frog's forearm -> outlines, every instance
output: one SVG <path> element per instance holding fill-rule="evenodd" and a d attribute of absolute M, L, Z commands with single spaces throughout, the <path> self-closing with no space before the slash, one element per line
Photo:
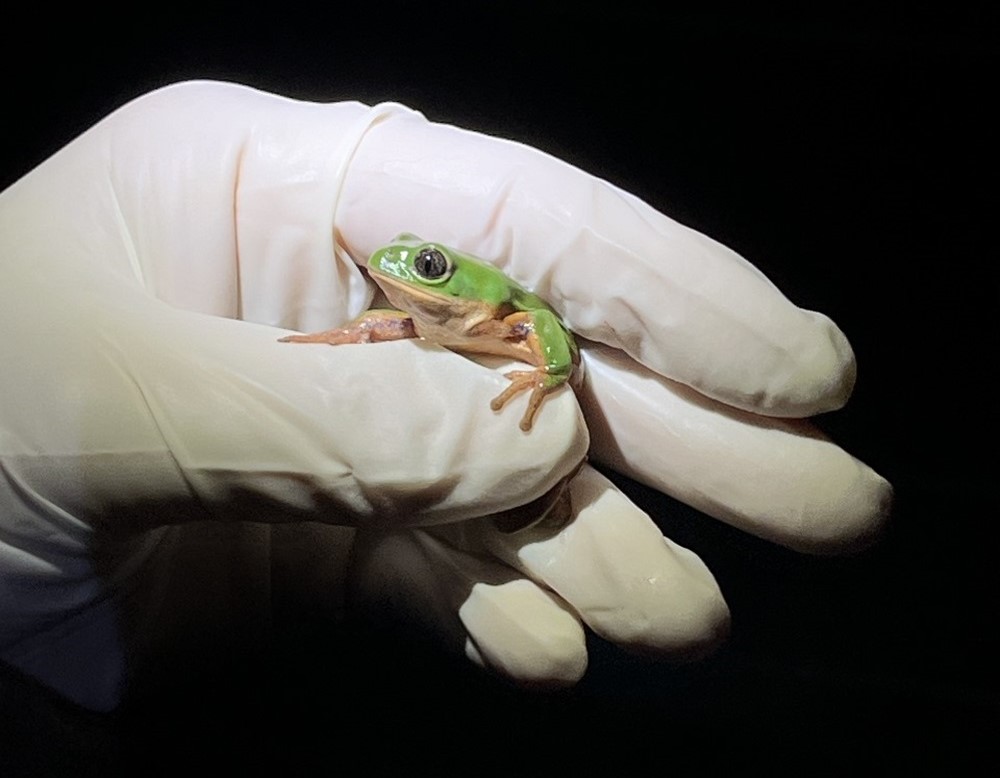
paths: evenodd
<path fill-rule="evenodd" d="M 309 343 L 325 343 L 331 345 L 358 343 L 366 343 L 404 339 L 417 337 L 411 316 L 402 311 L 378 309 L 367 311 L 342 327 L 305 335 L 292 335 L 281 338 L 280 342 Z"/>

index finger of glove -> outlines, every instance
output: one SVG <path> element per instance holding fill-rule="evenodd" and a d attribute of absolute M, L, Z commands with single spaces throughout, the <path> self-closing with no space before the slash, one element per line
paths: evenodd
<path fill-rule="evenodd" d="M 621 349 L 653 370 L 736 407 L 779 416 L 807 416 L 842 405 L 854 382 L 854 356 L 844 334 L 825 316 L 797 308 L 746 260 L 727 248 L 675 222 L 632 195 L 532 148 L 425 121 L 420 115 L 398 113 L 370 128 L 354 156 L 338 210 L 337 225 L 355 256 L 365 256 L 392 235 L 405 231 L 450 244 L 501 265 L 511 276 L 555 305 L 574 332 Z"/>

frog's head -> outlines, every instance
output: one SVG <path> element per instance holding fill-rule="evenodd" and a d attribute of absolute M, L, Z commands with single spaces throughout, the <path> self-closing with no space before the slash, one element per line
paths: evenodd
<path fill-rule="evenodd" d="M 392 243 L 376 251 L 369 260 L 368 270 L 388 294 L 388 285 L 395 291 L 421 296 L 444 297 L 497 304 L 509 300 L 511 283 L 501 271 L 474 258 L 438 243 L 428 242 L 408 232 L 396 237 Z"/>

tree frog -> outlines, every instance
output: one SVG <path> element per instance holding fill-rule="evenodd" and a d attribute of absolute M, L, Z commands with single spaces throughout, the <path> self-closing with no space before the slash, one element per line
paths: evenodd
<path fill-rule="evenodd" d="M 520 420 L 520 428 L 528 433 L 545 396 L 569 381 L 579 367 L 579 352 L 573 336 L 552 308 L 540 297 L 528 291 L 494 267 L 474 257 L 438 243 L 428 242 L 405 232 L 388 245 L 374 252 L 367 265 L 368 272 L 397 310 L 370 310 L 342 327 L 316 333 L 283 337 L 282 342 L 343 344 L 361 343 L 419 337 L 458 352 L 494 355 L 516 359 L 534 367 L 530 370 L 511 371 L 505 375 L 512 383 L 490 403 L 496 412 L 517 394 L 531 389 L 526 411 Z"/>

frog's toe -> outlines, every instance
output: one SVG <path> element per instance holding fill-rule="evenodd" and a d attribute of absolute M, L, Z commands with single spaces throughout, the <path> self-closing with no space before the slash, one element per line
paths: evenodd
<path fill-rule="evenodd" d="M 543 385 L 539 384 L 532 392 L 529 399 L 527 408 L 519 424 L 520 428 L 525 432 L 530 431 L 532 427 L 534 418 L 544 399 L 549 390 Z"/>
<path fill-rule="evenodd" d="M 509 400 L 518 394 L 531 388 L 536 382 L 536 375 L 534 371 L 513 371 L 504 375 L 512 382 L 503 392 L 491 401 L 491 409 L 497 411 L 503 408 Z"/>
<path fill-rule="evenodd" d="M 547 375 L 544 371 L 534 370 L 536 371 L 512 371 L 505 375 L 512 382 L 506 389 L 491 402 L 491 408 L 495 411 L 500 410 L 512 398 L 522 392 L 531 390 L 527 408 L 519 424 L 520 428 L 527 433 L 532 427 L 534 418 L 544 399 L 549 390 Z"/>

